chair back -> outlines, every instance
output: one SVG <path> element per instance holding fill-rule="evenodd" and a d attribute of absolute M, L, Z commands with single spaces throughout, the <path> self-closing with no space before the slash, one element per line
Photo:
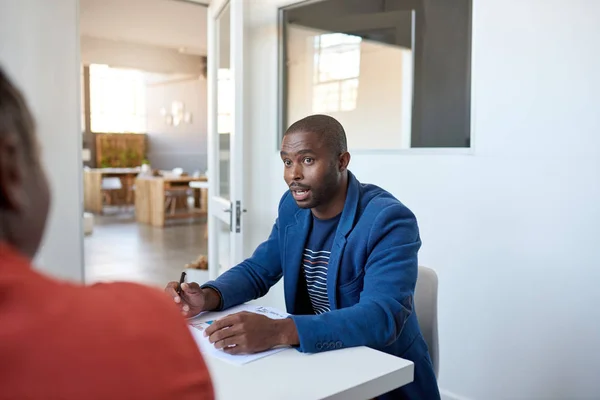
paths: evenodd
<path fill-rule="evenodd" d="M 438 291 L 438 279 L 437 275 L 433 269 L 427 267 L 419 266 L 418 271 L 418 276 L 415 291 L 415 310 L 421 331 L 428 346 L 436 377 L 438 376 L 439 368 L 439 354 L 438 331 L 437 305 Z"/>
<path fill-rule="evenodd" d="M 123 188 L 122 183 L 120 178 L 116 177 L 104 177 L 101 182 L 101 186 L 103 190 L 119 190 Z"/>

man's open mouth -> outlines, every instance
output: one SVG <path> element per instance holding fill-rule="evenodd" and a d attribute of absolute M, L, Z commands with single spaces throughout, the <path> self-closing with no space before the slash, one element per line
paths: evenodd
<path fill-rule="evenodd" d="M 303 201 L 307 199 L 309 195 L 310 191 L 309 189 L 305 189 L 291 188 L 291 191 L 293 196 L 296 201 Z"/>

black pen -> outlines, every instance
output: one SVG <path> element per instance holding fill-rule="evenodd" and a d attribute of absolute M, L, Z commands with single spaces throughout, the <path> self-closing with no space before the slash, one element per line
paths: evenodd
<path fill-rule="evenodd" d="M 176 291 L 178 295 L 181 295 L 181 290 L 182 292 L 181 286 L 182 282 L 183 284 L 185 279 L 186 273 L 185 271 L 181 273 L 181 275 L 180 280 L 178 285 Z"/>

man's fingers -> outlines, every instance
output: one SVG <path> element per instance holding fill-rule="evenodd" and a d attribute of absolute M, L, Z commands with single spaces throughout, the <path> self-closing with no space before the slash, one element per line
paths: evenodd
<path fill-rule="evenodd" d="M 169 291 L 171 290 L 175 291 L 178 285 L 178 282 L 172 281 L 168 283 L 165 288 L 165 291 Z"/>
<path fill-rule="evenodd" d="M 222 329 L 215 332 L 211 334 L 208 338 L 210 343 L 216 343 L 223 340 L 228 338 L 233 337 L 239 333 L 239 328 L 235 326 L 230 327 Z"/>
<path fill-rule="evenodd" d="M 220 340 L 214 343 L 214 345 L 217 349 L 221 349 L 226 348 L 230 346 L 237 345 L 239 341 L 240 337 L 238 336 L 233 336 Z"/>
<path fill-rule="evenodd" d="M 205 331 L 205 336 L 210 336 L 217 331 L 230 326 L 233 325 L 233 321 L 232 316 L 236 314 L 233 314 L 217 320 L 212 323 Z"/>
<path fill-rule="evenodd" d="M 223 351 L 229 354 L 235 355 L 236 354 L 247 354 L 249 353 L 246 348 L 246 347 L 241 345 L 237 345 L 232 347 L 227 347 L 223 348 Z"/>
<path fill-rule="evenodd" d="M 211 343 L 215 343 L 219 341 L 223 340 L 227 338 L 232 337 L 240 333 L 241 331 L 240 327 L 237 325 L 232 325 L 234 326 L 224 328 L 216 331 L 214 333 L 210 334 L 208 338 Z"/>
<path fill-rule="evenodd" d="M 199 293 L 202 291 L 199 285 L 195 282 L 190 282 L 192 283 L 183 283 L 181 284 L 181 288 L 184 294 L 186 294 L 190 295 Z"/>
<path fill-rule="evenodd" d="M 171 296 L 176 303 L 180 303 L 181 301 L 180 296 L 177 294 L 176 289 L 178 285 L 178 282 L 169 282 L 165 288 L 164 290 L 167 294 Z"/>
<path fill-rule="evenodd" d="M 231 327 L 243 323 L 247 315 L 257 315 L 255 314 L 244 311 L 241 312 L 239 312 L 232 314 L 228 315 L 220 319 L 213 322 L 205 331 L 205 336 L 209 336 L 215 332 L 222 329 L 226 327 Z"/>

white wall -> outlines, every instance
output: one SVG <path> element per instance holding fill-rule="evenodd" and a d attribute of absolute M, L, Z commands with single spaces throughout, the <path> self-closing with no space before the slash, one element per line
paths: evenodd
<path fill-rule="evenodd" d="M 327 113 L 339 120 L 345 128 L 350 145 L 355 149 L 401 149 L 404 143 L 410 143 L 410 114 L 412 110 L 412 72 L 409 67 L 412 61 L 411 50 L 371 41 L 362 41 L 360 45 L 360 65 L 358 90 L 355 109 L 350 111 L 332 111 Z M 313 109 L 314 68 L 314 38 L 323 32 L 298 26 L 290 26 L 287 31 L 289 43 L 288 50 L 288 102 L 287 107 L 288 125 L 308 115 L 322 111 Z"/>
<path fill-rule="evenodd" d="M 80 30 L 82 35 L 123 42 L 144 44 L 157 47 L 176 49 L 183 48 L 186 54 L 206 55 L 207 8 L 191 2 L 178 0 L 80 0 Z"/>
<path fill-rule="evenodd" d="M 600 91 L 600 54 L 596 51 L 600 37 L 600 3 L 586 0 L 475 0 L 473 18 L 473 99 L 472 116 L 474 155 L 406 153 L 392 154 L 354 154 L 350 167 L 361 180 L 382 185 L 413 209 L 419 220 L 423 241 L 420 262 L 438 270 L 440 281 L 439 311 L 440 315 L 441 367 L 440 385 L 449 399 L 453 393 L 468 399 L 571 399 L 596 398 L 600 392 L 600 325 L 597 308 L 600 303 L 600 252 L 597 245 L 600 234 L 600 126 L 597 95 Z M 285 187 L 277 147 L 277 6 L 294 3 L 288 0 L 267 0 L 247 4 L 247 30 L 247 156 L 253 167 L 247 169 L 248 231 L 245 248 L 247 256 L 267 236 L 276 215 L 278 201 Z M 281 285 L 273 293 L 275 303 L 281 304 Z"/>
<path fill-rule="evenodd" d="M 199 55 L 183 54 L 176 50 L 162 47 L 104 39 L 87 36 L 81 36 L 81 59 L 83 64 L 106 64 L 112 67 L 137 69 L 166 74 L 175 73 L 204 74 L 205 57 Z"/>
<path fill-rule="evenodd" d="M 83 277 L 82 242 L 81 148 L 80 109 L 78 17 L 77 0 L 17 0 L 0 2 L 0 63 L 14 79 L 24 92 L 36 118 L 43 155 L 53 194 L 51 213 L 42 249 L 37 260 L 42 270 L 56 276 L 81 281 Z"/>
<path fill-rule="evenodd" d="M 150 84 L 146 88 L 147 128 L 149 150 L 148 155 L 152 168 L 169 169 L 180 167 L 190 174 L 199 171 L 204 173 L 207 167 L 207 107 L 206 80 L 202 78 L 188 78 L 172 80 L 166 75 L 162 82 Z M 177 126 L 167 124 L 164 117 L 160 113 L 160 109 L 164 107 L 170 113 L 172 101 L 182 101 L 186 112 L 190 112 L 193 116 L 190 124 L 182 122 Z"/>

